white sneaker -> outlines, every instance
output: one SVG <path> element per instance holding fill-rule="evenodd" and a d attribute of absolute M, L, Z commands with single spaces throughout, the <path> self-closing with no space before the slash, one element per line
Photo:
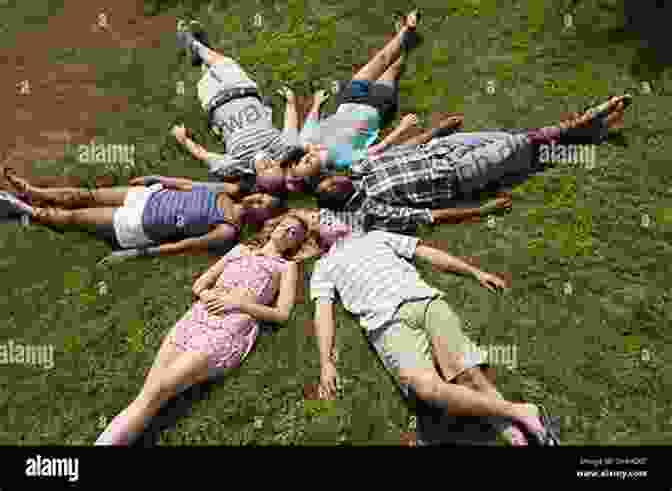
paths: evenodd
<path fill-rule="evenodd" d="M 7 191 L 0 191 L 0 216 L 8 217 L 11 216 L 32 215 L 34 212 L 34 208 Z"/>

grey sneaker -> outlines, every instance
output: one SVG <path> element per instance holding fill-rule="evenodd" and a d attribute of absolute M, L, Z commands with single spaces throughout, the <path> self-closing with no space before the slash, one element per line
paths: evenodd
<path fill-rule="evenodd" d="M 197 21 L 191 21 L 188 28 L 182 30 L 178 30 L 177 35 L 178 52 L 182 55 L 189 53 L 191 54 L 191 64 L 195 67 L 203 65 L 203 60 L 193 48 L 193 41 L 197 41 L 209 48 L 211 48 L 208 38 L 207 33 L 202 29 L 201 24 Z"/>

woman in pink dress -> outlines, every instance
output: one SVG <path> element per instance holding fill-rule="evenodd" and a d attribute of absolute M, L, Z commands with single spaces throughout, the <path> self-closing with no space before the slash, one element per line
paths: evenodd
<path fill-rule="evenodd" d="M 96 445 L 129 445 L 141 434 L 151 419 L 167 401 L 185 389 L 240 365 L 253 347 L 259 331 L 259 320 L 282 324 L 288 320 L 295 303 L 298 277 L 298 261 L 320 252 L 314 229 L 301 218 L 291 212 L 268 222 L 254 239 L 237 246 L 206 271 L 193 285 L 193 292 L 199 298 L 192 307 L 177 323 L 165 339 L 147 376 L 144 386 L 135 400 L 113 420 L 96 441 Z"/>

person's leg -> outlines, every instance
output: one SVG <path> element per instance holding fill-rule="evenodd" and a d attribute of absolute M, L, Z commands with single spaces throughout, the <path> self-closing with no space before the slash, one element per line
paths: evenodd
<path fill-rule="evenodd" d="M 388 67 L 385 71 L 377 80 L 378 82 L 397 83 L 400 77 L 401 73 L 404 63 L 404 57 L 400 56 L 397 60 Z"/>
<path fill-rule="evenodd" d="M 504 399 L 493 384 L 485 375 L 482 370 L 482 357 L 476 346 L 463 332 L 461 320 L 445 301 L 438 299 L 427 305 L 424 322 L 427 332 L 431 339 L 432 354 L 441 373 L 443 380 L 467 387 L 475 391 L 496 399 Z M 489 421 L 508 442 L 515 445 L 527 445 L 527 440 L 524 435 L 511 421 L 504 418 L 490 417 Z"/>
<path fill-rule="evenodd" d="M 32 185 L 26 180 L 18 176 L 12 170 L 4 169 L 4 176 L 18 192 L 26 195 L 31 201 L 52 204 L 57 207 L 69 209 L 105 207 L 115 207 L 123 205 L 129 190 L 128 186 L 89 189 L 85 188 L 42 188 Z"/>
<path fill-rule="evenodd" d="M 417 26 L 417 13 L 414 11 L 408 15 L 406 24 L 372 59 L 352 77 L 352 80 L 375 81 L 382 77 L 388 68 L 399 59 L 402 50 L 402 46 L 406 41 L 414 33 Z"/>
<path fill-rule="evenodd" d="M 449 415 L 460 416 L 505 417 L 521 422 L 531 433 L 543 433 L 543 427 L 539 418 L 539 410 L 534 404 L 514 403 L 490 394 L 482 393 L 461 385 L 450 383 L 442 379 L 434 364 L 430 339 L 425 330 L 425 313 L 428 302 L 415 302 L 406 304 L 400 308 L 397 319 L 373 344 L 388 369 L 398 378 L 403 390 L 412 389 L 416 396 L 433 407 L 439 408 Z M 470 368 L 481 363 L 480 359 L 465 357 L 458 347 L 466 337 L 460 332 L 461 336 L 444 337 L 449 346 L 448 359 L 451 364 L 444 364 L 440 371 L 447 373 L 447 377 L 454 378 L 455 367 Z"/>
<path fill-rule="evenodd" d="M 84 208 L 73 210 L 69 210 L 53 208 L 43 208 L 35 207 L 31 217 L 34 222 L 49 226 L 64 227 L 75 227 L 93 230 L 100 226 L 109 226 L 113 224 L 115 211 L 118 209 L 113 207 L 101 208 Z"/>
<path fill-rule="evenodd" d="M 177 347 L 167 344 L 161 354 L 163 359 L 155 363 L 155 368 L 148 377 L 143 388 L 138 396 L 126 409 L 116 416 L 96 442 L 96 445 L 128 445 L 133 443 L 165 403 L 180 392 L 184 387 L 200 383 L 206 380 L 209 375 L 208 362 L 208 354 L 197 352 L 178 352 Z"/>

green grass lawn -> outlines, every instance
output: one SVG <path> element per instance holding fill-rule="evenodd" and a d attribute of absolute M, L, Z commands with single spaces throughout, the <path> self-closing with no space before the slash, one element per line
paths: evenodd
<path fill-rule="evenodd" d="M 478 256 L 485 271 L 512 273 L 512 292 L 498 298 L 473 281 L 421 268 L 431 284 L 441 288 L 481 345 L 516 344 L 517 368 L 499 370 L 498 384 L 508 398 L 542 402 L 564 419 L 564 443 L 618 445 L 669 442 L 672 437 L 671 353 L 672 285 L 672 173 L 670 167 L 672 124 L 671 69 L 656 70 L 653 94 L 636 96 L 623 131 L 625 143 L 599 146 L 594 170 L 560 165 L 516 188 L 514 210 L 490 228 L 487 223 L 438 227 L 422 236 L 443 241 L 454 255 Z M 207 267 L 207 259 L 178 257 L 132 262 L 98 271 L 94 264 L 110 250 L 84 233 L 59 234 L 39 226 L 2 225 L 0 237 L 0 342 L 55 346 L 54 368 L 7 365 L 0 370 L 0 444 L 92 444 L 106 423 L 135 397 L 164 335 L 190 306 L 192 279 Z M 521 1 L 463 0 L 444 2 L 420 0 L 426 43 L 412 56 L 402 85 L 401 112 L 464 111 L 466 130 L 502 127 L 530 127 L 553 123 L 561 112 L 640 87 L 632 69 L 640 53 L 637 41 L 605 35 L 624 23 L 616 2 L 583 2 L 574 14 L 574 28 L 565 31 L 560 2 Z M 256 350 L 230 378 L 185 393 L 186 414 L 160 434 L 159 444 L 397 444 L 412 415 L 356 325 L 339 306 L 337 336 L 343 396 L 326 409 L 303 404 L 303 385 L 318 382 L 319 364 L 315 338 L 305 336 L 304 324 L 314 313 L 308 300 L 295 308 L 289 326 L 259 340 Z M 289 1 L 284 4 L 232 0 L 172 9 L 176 16 L 202 19 L 217 49 L 236 57 L 270 95 L 285 80 L 299 92 L 349 76 L 352 63 L 364 63 L 367 51 L 393 29 L 392 11 L 408 9 L 408 3 L 395 0 L 365 6 L 354 0 Z M 136 145 L 136 175 L 146 173 L 206 178 L 205 168 L 182 152 L 169 138 L 170 123 L 182 120 L 208 148 L 221 149 L 206 122 L 195 95 L 199 71 L 176 59 L 174 33 L 168 31 L 159 49 L 54 51 L 53 56 L 74 63 L 95 63 L 102 91 L 130 98 L 129 111 L 100 115 L 99 142 Z M 76 163 L 74 154 L 63 162 L 39 161 L 35 167 L 45 174 L 74 173 L 86 178 L 111 171 Z M 252 26 L 254 14 L 262 13 L 263 29 Z M 294 206 L 311 206 L 311 199 L 294 198 Z M 185 81 L 185 95 L 176 94 L 177 81 Z M 281 101 L 277 98 L 275 117 L 281 123 Z M 495 81 L 495 94 L 485 91 L 489 80 Z M 99 282 L 105 282 L 108 293 L 100 295 Z M 130 173 L 119 169 L 119 183 Z"/>

